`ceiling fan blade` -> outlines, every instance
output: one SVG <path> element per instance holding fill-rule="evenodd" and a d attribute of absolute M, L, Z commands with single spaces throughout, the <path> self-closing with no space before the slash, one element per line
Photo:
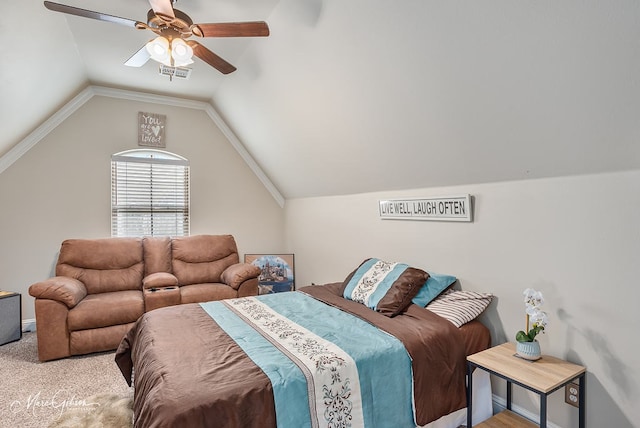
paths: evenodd
<path fill-rule="evenodd" d="M 104 21 L 137 28 L 139 25 L 146 26 L 146 24 L 134 20 L 92 11 L 49 1 L 44 1 L 44 5 L 47 9 L 68 14 Z"/>
<path fill-rule="evenodd" d="M 151 57 L 145 45 L 143 45 L 141 49 L 140 49 L 129 58 L 125 63 L 126 66 L 135 67 L 140 67 L 147 63 L 147 62 Z"/>
<path fill-rule="evenodd" d="M 191 27 L 193 32 L 196 36 L 205 37 L 264 37 L 269 35 L 269 28 L 266 22 L 260 21 L 255 21 L 251 22 L 216 23 L 195 24 Z"/>
<path fill-rule="evenodd" d="M 175 18 L 175 15 L 171 0 L 149 0 L 151 7 L 155 14 L 158 14 L 170 17 Z"/>
<path fill-rule="evenodd" d="M 228 74 L 234 72 L 236 68 L 225 60 L 220 57 L 214 53 L 204 46 L 193 40 L 188 40 L 187 42 L 192 49 L 195 55 L 202 60 L 218 70 L 219 71 L 224 74 Z"/>

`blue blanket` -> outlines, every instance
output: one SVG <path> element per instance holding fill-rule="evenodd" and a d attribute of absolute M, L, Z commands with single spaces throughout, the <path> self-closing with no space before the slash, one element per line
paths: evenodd
<path fill-rule="evenodd" d="M 361 319 L 321 302 L 306 294 L 299 292 L 287 292 L 233 300 L 202 303 L 202 307 L 264 372 L 269 378 L 273 387 L 278 427 L 287 428 L 326 426 L 330 418 L 315 417 L 309 403 L 313 403 L 313 387 L 309 385 L 309 378 L 295 357 L 295 353 L 280 349 L 273 338 L 260 329 L 257 323 L 240 310 L 242 306 L 261 311 L 254 319 L 261 320 L 261 313 L 274 312 L 291 322 L 281 335 L 285 337 L 294 325 L 333 344 L 350 356 L 357 368 L 358 388 L 352 387 L 337 400 L 342 404 L 360 402 L 365 427 L 416 427 L 413 412 L 413 383 L 410 357 L 400 341 Z M 325 400 L 337 399 L 326 394 Z M 359 391 L 358 398 L 349 394 Z"/>

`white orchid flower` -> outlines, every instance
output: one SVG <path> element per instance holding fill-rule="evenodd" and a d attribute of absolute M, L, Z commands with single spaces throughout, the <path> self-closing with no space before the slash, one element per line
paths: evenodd
<path fill-rule="evenodd" d="M 539 306 L 543 304 L 544 303 L 544 299 L 542 293 L 539 291 L 538 291 L 534 294 L 533 299 L 536 303 L 536 306 Z"/>
<path fill-rule="evenodd" d="M 525 298 L 524 301 L 527 307 L 538 307 L 544 303 L 544 299 L 542 293 L 531 288 L 527 288 L 523 293 Z"/>
<path fill-rule="evenodd" d="M 545 330 L 548 323 L 548 317 L 547 313 L 541 310 L 540 306 L 544 303 L 544 299 L 542 293 L 531 288 L 528 288 L 523 292 L 526 312 L 526 330 L 517 332 L 516 336 L 516 340 L 523 342 L 526 341 L 533 341 L 538 333 Z"/>
<path fill-rule="evenodd" d="M 528 288 L 524 290 L 523 294 L 525 298 L 525 300 L 524 298 L 525 303 L 529 302 L 534 294 L 536 293 L 536 290 L 535 290 L 531 288 Z"/>
<path fill-rule="evenodd" d="M 526 308 L 526 314 L 530 316 L 531 318 L 535 314 L 541 310 L 537 307 L 532 305 L 527 305 Z"/>
<path fill-rule="evenodd" d="M 537 310 L 534 314 L 530 314 L 530 319 L 534 326 L 539 326 L 543 328 L 543 329 L 547 326 L 548 322 L 548 317 L 546 312 L 539 310 Z"/>

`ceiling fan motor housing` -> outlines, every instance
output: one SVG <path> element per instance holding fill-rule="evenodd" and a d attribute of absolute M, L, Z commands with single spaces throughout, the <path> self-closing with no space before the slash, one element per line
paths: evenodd
<path fill-rule="evenodd" d="M 175 17 L 154 12 L 154 10 L 150 9 L 147 14 L 147 24 L 150 29 L 155 32 L 163 32 L 169 30 L 173 30 L 181 35 L 179 36 L 186 39 L 193 34 L 193 27 L 198 27 L 193 25 L 192 19 L 186 14 L 180 10 L 174 9 Z"/>

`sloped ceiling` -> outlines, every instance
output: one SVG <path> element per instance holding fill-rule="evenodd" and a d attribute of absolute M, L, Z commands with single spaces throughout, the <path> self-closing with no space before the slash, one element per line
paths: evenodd
<path fill-rule="evenodd" d="M 38 0 L 14 1 L 0 19 L 3 62 L 0 73 L 2 133 L 0 156 L 10 149 L 84 87 L 94 84 L 210 102 L 285 198 L 330 195 L 596 173 L 640 168 L 640 3 L 634 0 L 609 2 L 598 0 L 494 1 L 276 0 L 181 0 L 174 6 L 186 12 L 197 22 L 264 20 L 270 25 L 271 37 L 248 39 L 206 39 L 201 42 L 239 68 L 227 77 L 197 60 L 189 81 L 170 80 L 157 74 L 157 68 L 151 61 L 139 70 L 121 65 L 152 36 L 149 32 L 49 11 Z M 65 4 L 143 21 L 150 5 L 144 0 L 59 0 Z"/>

